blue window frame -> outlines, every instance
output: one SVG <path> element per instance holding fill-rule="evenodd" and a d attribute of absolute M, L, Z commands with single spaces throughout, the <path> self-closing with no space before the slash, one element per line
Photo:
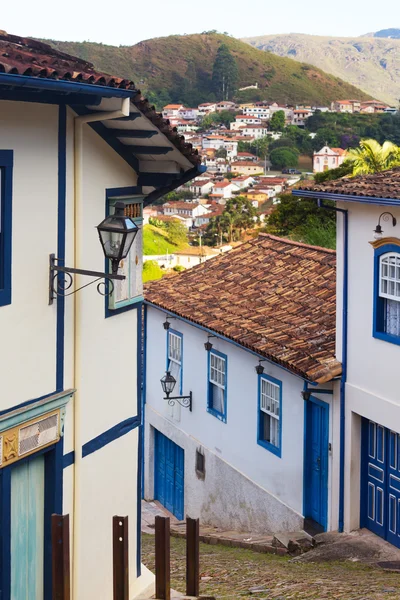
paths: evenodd
<path fill-rule="evenodd" d="M 116 202 L 124 202 L 125 206 L 125 214 L 133 219 L 139 229 L 127 258 L 122 261 L 119 266 L 119 273 L 125 275 L 126 279 L 122 281 L 115 281 L 113 294 L 106 298 L 106 318 L 136 307 L 138 303 L 143 301 L 143 282 L 142 278 L 143 262 L 143 196 L 140 188 L 131 187 L 133 188 L 122 188 L 110 189 L 106 191 L 106 216 L 113 214 Z M 106 270 L 111 271 L 111 265 L 106 263 Z"/>
<path fill-rule="evenodd" d="M 226 355 L 215 350 L 211 350 L 208 354 L 208 390 L 207 411 L 217 418 L 226 423 L 227 419 L 227 389 L 228 361 Z"/>
<path fill-rule="evenodd" d="M 11 261 L 12 249 L 12 184 L 13 154 L 13 150 L 0 150 L 0 306 L 11 304 L 11 282 L 12 278 L 11 273 L 12 259 Z"/>
<path fill-rule="evenodd" d="M 373 336 L 384 341 L 400 345 L 400 247 L 394 244 L 387 244 L 375 250 L 374 271 L 374 305 L 373 328 Z"/>
<path fill-rule="evenodd" d="M 258 388 L 258 427 L 257 440 L 258 444 L 262 446 L 281 458 L 282 422 L 281 423 L 282 414 L 282 382 L 270 376 L 264 375 L 259 375 Z"/>
<path fill-rule="evenodd" d="M 169 329 L 167 332 L 167 354 L 166 352 L 167 359 L 166 370 L 170 372 L 176 380 L 178 384 L 177 392 L 182 396 L 183 390 L 183 335 L 175 330 Z"/>

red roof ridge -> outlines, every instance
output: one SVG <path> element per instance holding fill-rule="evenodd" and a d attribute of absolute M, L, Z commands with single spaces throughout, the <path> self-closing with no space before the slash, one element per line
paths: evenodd
<path fill-rule="evenodd" d="M 313 245 L 286 238 L 281 237 L 266 233 L 259 233 L 259 237 L 266 237 L 272 240 L 286 243 L 290 245 L 306 248 L 318 251 L 329 254 L 336 255 L 336 250 Z"/>

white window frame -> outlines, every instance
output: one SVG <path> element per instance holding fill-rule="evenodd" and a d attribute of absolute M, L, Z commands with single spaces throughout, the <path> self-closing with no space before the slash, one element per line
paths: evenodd
<path fill-rule="evenodd" d="M 227 356 L 224 354 L 214 350 L 210 350 L 208 358 L 208 397 L 207 410 L 213 415 L 226 423 L 227 409 Z M 216 386 L 223 391 L 223 412 L 219 411 L 213 407 L 212 400 L 212 386 Z"/>
<path fill-rule="evenodd" d="M 384 298 L 400 302 L 400 253 L 390 252 L 382 255 L 380 258 L 379 283 L 379 295 Z M 394 293 L 388 291 L 393 283 Z M 394 275 L 389 274 L 392 266 L 394 270 Z M 390 264 L 390 259 L 394 259 L 394 265 Z"/>
<path fill-rule="evenodd" d="M 179 382 L 177 379 L 177 383 L 179 384 L 179 392 L 180 396 L 183 392 L 182 390 L 183 386 L 183 335 L 177 331 L 169 329 L 167 332 L 167 371 L 171 372 L 170 363 L 172 362 L 179 366 Z M 174 351 L 174 345 L 176 350 L 179 350 L 179 358 Z"/>

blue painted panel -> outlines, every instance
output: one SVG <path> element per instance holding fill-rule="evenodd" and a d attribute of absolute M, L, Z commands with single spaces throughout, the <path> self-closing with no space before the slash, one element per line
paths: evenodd
<path fill-rule="evenodd" d="M 367 528 L 396 546 L 400 548 L 400 464 L 399 460 L 400 442 L 400 435 L 380 425 L 364 419 L 362 433 L 362 470 L 361 493 L 361 526 Z"/>
<path fill-rule="evenodd" d="M 184 450 L 162 434 L 156 430 L 155 433 L 155 457 L 154 474 L 155 486 L 154 497 L 181 521 L 184 515 Z"/>
<path fill-rule="evenodd" d="M 11 475 L 11 600 L 42 600 L 44 591 L 44 491 L 45 457 L 41 455 L 13 468 Z"/>
<path fill-rule="evenodd" d="M 329 406 L 325 403 L 311 397 L 306 406 L 306 432 L 305 455 L 305 479 L 304 483 L 305 489 L 304 497 L 305 499 L 304 514 L 306 518 L 310 518 L 321 525 L 326 529 L 327 525 L 327 503 L 328 495 L 327 491 L 328 477 L 328 438 Z"/>

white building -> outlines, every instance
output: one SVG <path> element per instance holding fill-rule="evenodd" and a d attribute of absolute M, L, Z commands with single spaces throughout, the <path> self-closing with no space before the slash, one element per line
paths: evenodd
<path fill-rule="evenodd" d="M 209 211 L 204 205 L 194 202 L 176 201 L 172 201 L 164 204 L 162 207 L 163 214 L 170 217 L 173 216 L 177 216 L 185 218 L 190 226 L 194 226 L 195 218 L 208 213 Z"/>
<path fill-rule="evenodd" d="M 245 125 L 240 128 L 240 133 L 246 136 L 248 136 L 256 140 L 261 139 L 267 136 L 268 134 L 268 130 L 266 126 L 262 125 Z"/>
<path fill-rule="evenodd" d="M 203 117 L 211 113 L 216 112 L 216 107 L 217 107 L 216 103 L 203 103 L 198 106 L 198 115 L 199 117 Z"/>
<path fill-rule="evenodd" d="M 203 522 L 229 529 L 258 533 L 302 529 L 305 518 L 312 518 L 324 529 L 337 529 L 338 447 L 330 445 L 338 424 L 337 408 L 332 401 L 333 379 L 341 374 L 341 365 L 335 360 L 335 252 L 264 235 L 174 278 L 149 283 L 146 289 L 146 367 L 145 498 L 158 500 L 180 519 L 188 512 Z M 176 385 L 171 396 L 192 396 L 192 410 L 166 400 L 159 381 L 167 369 L 175 377 Z"/>
<path fill-rule="evenodd" d="M 164 107 L 162 111 L 163 118 L 171 120 L 175 120 L 180 118 L 180 112 L 184 109 L 183 105 L 177 104 L 171 104 L 164 106 Z"/>
<path fill-rule="evenodd" d="M 243 114 L 246 115 L 256 117 L 263 120 L 269 120 L 270 116 L 270 110 L 269 106 L 259 106 L 256 105 L 252 106 L 247 106 L 243 108 Z"/>
<path fill-rule="evenodd" d="M 306 123 L 306 120 L 313 115 L 313 114 L 312 110 L 304 108 L 305 109 L 297 109 L 293 110 L 292 124 L 297 126 L 300 127 L 304 127 Z"/>
<path fill-rule="evenodd" d="M 262 123 L 262 119 L 257 116 L 245 115 L 237 115 L 236 118 L 235 122 L 231 122 L 230 125 L 230 129 L 235 131 L 240 130 L 245 125 L 261 125 Z"/>
<path fill-rule="evenodd" d="M 189 190 L 194 194 L 197 196 L 203 196 L 211 192 L 212 188 L 214 184 L 214 181 L 210 180 L 206 180 L 196 179 L 190 183 Z"/>
<path fill-rule="evenodd" d="M 203 150 L 212 149 L 216 150 L 221 149 L 226 150 L 227 154 L 227 158 L 231 159 L 236 157 L 237 155 L 238 142 L 231 139 L 227 137 L 215 135 L 211 135 L 207 136 L 203 136 L 202 142 L 202 146 Z"/>
<path fill-rule="evenodd" d="M 199 110 L 196 108 L 192 108 L 182 107 L 179 111 L 179 117 L 182 119 L 191 121 L 192 120 L 196 120 L 199 115 Z"/>
<path fill-rule="evenodd" d="M 347 532 L 364 526 L 398 547 L 400 546 L 400 520 L 398 510 L 400 503 L 400 465 L 398 453 L 400 449 L 400 405 L 398 368 L 400 355 L 400 170 L 395 170 L 346 180 L 332 181 L 323 185 L 308 184 L 293 194 L 313 198 L 334 200 L 338 213 L 338 231 L 337 240 L 338 256 L 336 356 L 343 361 L 343 374 L 341 384 L 341 425 L 334 443 L 339 445 L 344 467 L 340 474 L 341 490 L 339 501 L 339 525 Z"/>
<path fill-rule="evenodd" d="M 339 167 L 346 159 L 346 151 L 341 148 L 330 148 L 329 146 L 325 146 L 318 152 L 313 152 L 313 169 L 314 173 L 318 173 L 322 172 Z"/>
<path fill-rule="evenodd" d="M 184 155 L 171 141 L 174 132 L 157 129 L 158 116 L 128 81 L 97 73 L 88 62 L 66 56 L 44 43 L 1 33 L 0 38 L 0 298 L 1 363 L 0 396 L 0 595 L 3 600 L 48 600 L 52 599 L 51 561 L 51 514 L 70 515 L 72 593 L 75 600 L 113 598 L 112 541 L 112 517 L 116 515 L 129 517 L 129 565 L 130 599 L 153 589 L 153 577 L 140 561 L 140 498 L 142 463 L 141 337 L 142 325 L 142 205 L 196 175 L 198 158 L 193 154 Z M 120 264 L 118 274 L 127 278 L 115 281 L 114 294 L 104 299 L 93 286 L 77 291 L 94 280 L 92 274 L 59 274 L 49 266 L 100 272 L 100 291 L 104 291 L 102 272 L 111 275 L 110 264 L 105 259 L 95 227 L 115 211 L 117 201 L 139 229 L 129 255 Z M 112 283 L 105 282 L 110 293 Z"/>

